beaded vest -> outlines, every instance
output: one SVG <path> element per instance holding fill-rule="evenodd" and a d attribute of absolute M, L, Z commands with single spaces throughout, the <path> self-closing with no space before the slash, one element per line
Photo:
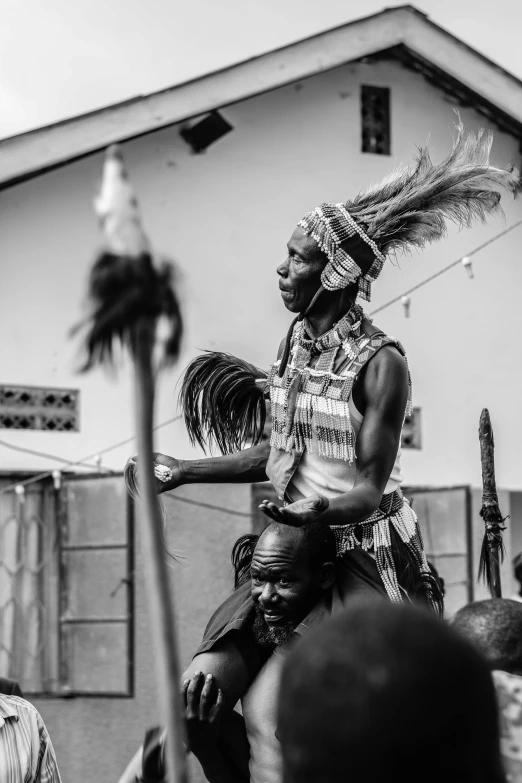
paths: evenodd
<path fill-rule="evenodd" d="M 383 345 L 394 345 L 406 360 L 404 350 L 399 342 L 379 332 L 368 336 L 363 323 L 365 316 L 359 305 L 354 305 L 341 320 L 317 340 L 311 340 L 306 335 L 302 321 L 296 324 L 292 333 L 290 359 L 282 377 L 278 376 L 279 359 L 272 367 L 267 381 L 270 392 L 272 420 L 271 446 L 285 451 L 302 453 L 306 448 L 311 454 L 316 446 L 320 455 L 352 463 L 355 458 L 355 438 L 349 411 L 349 399 L 356 379 L 361 369 Z M 409 390 L 406 415 L 410 415 L 412 409 L 410 376 L 408 371 Z"/>

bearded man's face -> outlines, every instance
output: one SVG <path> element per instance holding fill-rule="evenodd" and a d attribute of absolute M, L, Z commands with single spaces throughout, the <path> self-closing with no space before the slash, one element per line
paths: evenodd
<path fill-rule="evenodd" d="M 310 551 L 298 529 L 282 525 L 279 533 L 272 530 L 267 531 L 261 536 L 253 555 L 251 567 L 251 594 L 255 605 L 256 613 L 253 630 L 258 642 L 265 646 L 276 646 L 287 640 L 298 625 L 306 617 L 322 595 L 321 578 L 322 570 L 312 565 L 312 559 Z"/>
<path fill-rule="evenodd" d="M 270 625 L 266 622 L 262 608 L 256 603 L 255 610 L 255 616 L 253 626 L 253 632 L 256 643 L 262 647 L 273 648 L 285 644 L 291 637 L 296 627 L 295 623 L 291 620 Z"/>

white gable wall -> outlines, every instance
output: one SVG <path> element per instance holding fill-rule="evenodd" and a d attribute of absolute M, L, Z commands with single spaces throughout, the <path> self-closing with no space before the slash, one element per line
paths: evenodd
<path fill-rule="evenodd" d="M 411 157 L 416 145 L 429 139 L 436 161 L 449 152 L 453 119 L 452 100 L 395 62 L 349 65 L 222 110 L 235 129 L 202 155 L 192 155 L 175 126 L 125 144 L 123 149 L 140 199 L 148 229 L 158 250 L 176 258 L 182 271 L 186 329 L 185 351 L 180 367 L 200 348 L 224 349 L 268 367 L 291 319 L 279 299 L 275 269 L 285 252 L 285 244 L 301 214 L 322 200 L 344 200 Z M 463 269 L 457 268 L 413 296 L 409 321 L 398 303 L 375 319 L 384 330 L 401 339 L 408 353 L 414 384 L 414 403 L 422 407 L 423 449 L 403 455 L 407 484 L 480 484 L 477 422 L 482 406 L 489 406 L 496 436 L 498 484 L 504 487 L 522 489 L 518 455 L 522 426 L 516 415 L 521 376 L 518 343 L 521 316 L 518 301 L 522 272 L 517 262 L 522 228 L 474 258 L 475 280 L 469 280 Z M 79 434 L 2 431 L 0 436 L 13 443 L 77 459 L 98 451 L 132 433 L 130 386 L 123 372 L 118 383 L 97 372 L 81 377 L 73 373 L 74 344 L 66 337 L 68 327 L 78 320 L 86 275 L 99 236 L 90 204 L 102 168 L 99 154 L 0 193 L 1 324 L 4 343 L 1 380 L 6 383 L 75 387 L 82 389 L 81 430 Z M 421 253 L 400 260 L 400 268 L 389 263 L 376 285 L 371 307 L 377 307 L 504 228 L 500 217 L 485 227 L 459 233 L 452 231 L 446 241 Z M 391 87 L 393 157 L 360 154 L 359 84 Z M 186 458 L 194 454 L 179 423 L 160 431 L 158 447 Z M 165 420 L 175 413 L 175 372 L 162 379 L 157 420 Z M 496 131 L 492 161 L 501 166 L 518 159 L 517 141 Z M 55 466 L 0 447 L 2 470 Z M 119 467 L 131 449 L 126 446 L 105 457 L 104 464 Z M 522 217 L 520 204 L 506 201 L 507 224 Z M 469 129 L 485 124 L 472 110 L 461 111 Z"/>

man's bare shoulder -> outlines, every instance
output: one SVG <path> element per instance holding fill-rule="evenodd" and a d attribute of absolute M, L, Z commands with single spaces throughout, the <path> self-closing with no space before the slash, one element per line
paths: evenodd
<path fill-rule="evenodd" d="M 402 380 L 407 382 L 408 374 L 408 370 L 405 358 L 400 352 L 396 346 L 392 344 L 388 344 L 380 348 L 374 356 L 368 361 L 368 368 L 367 377 L 372 378 L 374 382 L 378 380 L 389 382 L 396 382 Z"/>
<path fill-rule="evenodd" d="M 408 393 L 408 369 L 405 359 L 394 345 L 390 344 L 384 346 L 368 361 L 362 381 L 361 393 L 363 398 L 363 404 L 366 410 L 370 406 L 380 410 L 400 411 L 402 418 L 407 403 Z"/>
<path fill-rule="evenodd" d="M 406 405 L 408 394 L 408 369 L 405 359 L 393 344 L 387 344 L 380 348 L 363 367 L 356 381 L 353 392 L 355 406 L 364 414 L 368 406 L 401 410 L 403 414 Z"/>
<path fill-rule="evenodd" d="M 373 366 L 374 370 L 380 367 L 381 371 L 401 374 L 404 373 L 407 375 L 407 367 L 405 359 L 398 349 L 392 342 L 381 347 L 371 359 L 368 364 Z M 383 335 L 383 331 L 366 318 L 363 322 L 364 331 L 369 338 L 375 335 Z"/>

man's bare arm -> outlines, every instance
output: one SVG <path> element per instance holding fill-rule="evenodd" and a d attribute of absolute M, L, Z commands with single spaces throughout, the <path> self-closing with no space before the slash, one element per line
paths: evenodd
<path fill-rule="evenodd" d="M 356 477 L 353 489 L 330 501 L 329 507 L 323 516 L 324 521 L 334 524 L 362 521 L 374 512 L 379 505 L 397 455 L 408 395 L 408 377 L 405 361 L 395 349 L 386 347 L 381 350 L 368 365 L 364 380 L 363 391 L 366 403 L 364 418 L 356 443 Z"/>
<path fill-rule="evenodd" d="M 201 483 L 245 483 L 267 481 L 266 467 L 270 451 L 270 445 L 268 440 L 258 445 L 233 454 L 195 460 L 182 460 L 166 455 L 158 453 L 154 455 L 156 463 L 168 467 L 171 472 L 171 479 L 165 482 L 157 480 L 157 489 L 158 493 L 166 492 L 184 484 Z M 135 455 L 127 464 L 136 463 L 135 471 L 139 485 L 139 458 Z"/>
<path fill-rule="evenodd" d="M 270 445 L 268 440 L 258 445 L 233 454 L 198 460 L 187 460 L 181 461 L 181 473 L 182 483 L 238 483 L 262 481 L 267 480 L 266 467 L 270 451 Z"/>

